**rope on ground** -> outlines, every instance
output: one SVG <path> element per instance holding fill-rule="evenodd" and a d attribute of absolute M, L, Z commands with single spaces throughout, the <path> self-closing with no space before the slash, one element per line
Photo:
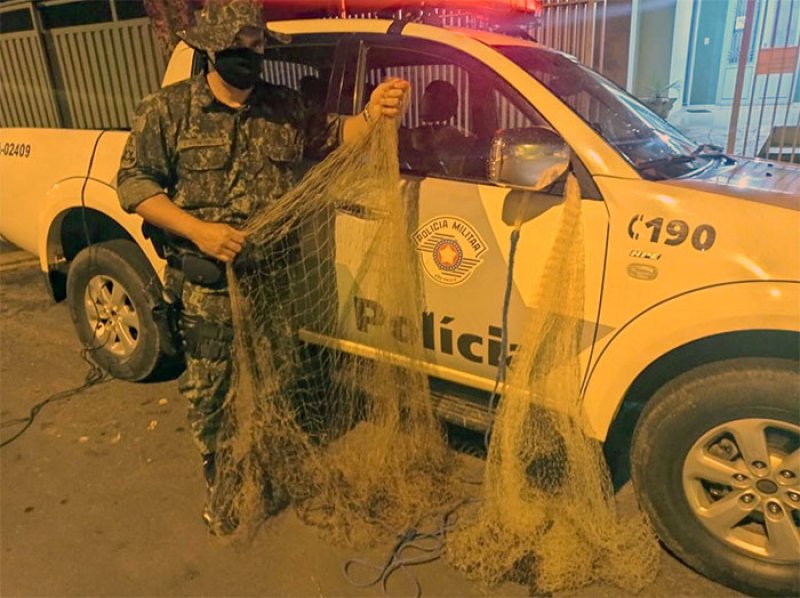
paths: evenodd
<path fill-rule="evenodd" d="M 435 514 L 423 517 L 416 526 L 408 528 L 398 536 L 398 540 L 383 563 L 377 564 L 361 559 L 350 559 L 343 564 L 343 575 L 354 587 L 365 588 L 380 584 L 385 597 L 391 596 L 388 587 L 389 581 L 396 571 L 402 572 L 413 589 L 413 598 L 419 598 L 423 595 L 420 582 L 406 567 L 428 563 L 438 560 L 443 554 L 447 533 L 454 528 L 458 520 L 458 510 L 467 504 L 477 502 L 478 499 L 466 498 L 459 501 L 441 514 L 434 529 L 430 532 L 419 529 L 426 519 L 435 518 Z M 363 579 L 359 580 L 355 574 L 351 572 L 353 568 L 360 568 L 366 571 Z M 366 576 L 371 572 L 372 576 Z"/>
<path fill-rule="evenodd" d="M 93 387 L 113 379 L 94 363 L 90 361 L 88 354 L 90 349 L 85 346 L 81 353 L 81 357 L 91 366 L 87 373 L 83 384 L 77 387 L 55 393 L 32 407 L 27 417 L 7 421 L 0 424 L 0 428 L 5 428 L 12 425 L 22 424 L 22 428 L 9 438 L 0 443 L 0 449 L 10 444 L 19 438 L 30 428 L 39 412 L 48 404 L 68 399 L 85 391 Z"/>

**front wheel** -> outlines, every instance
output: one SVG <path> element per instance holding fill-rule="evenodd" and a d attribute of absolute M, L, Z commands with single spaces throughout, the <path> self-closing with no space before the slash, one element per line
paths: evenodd
<path fill-rule="evenodd" d="M 67 297 L 72 319 L 80 340 L 98 364 L 116 378 L 137 381 L 151 376 L 165 360 L 164 353 L 171 341 L 166 336 L 167 331 L 155 321 L 154 308 L 162 302 L 161 284 L 143 253 L 133 241 L 118 239 L 89 246 L 78 254 L 70 266 L 67 283 Z"/>
<path fill-rule="evenodd" d="M 694 369 L 669 382 L 650 400 L 639 421 L 633 438 L 632 473 L 639 499 L 665 545 L 690 566 L 714 580 L 754 595 L 797 595 L 800 590 L 798 573 L 800 565 L 800 419 L 800 372 L 797 361 L 749 358 L 724 361 Z"/>

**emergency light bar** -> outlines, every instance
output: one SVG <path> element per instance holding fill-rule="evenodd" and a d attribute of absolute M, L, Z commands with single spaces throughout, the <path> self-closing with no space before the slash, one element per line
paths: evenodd
<path fill-rule="evenodd" d="M 462 10 L 479 13 L 538 14 L 542 7 L 542 0 L 374 0 L 263 0 L 263 5 L 267 12 L 276 11 L 283 17 L 299 17 L 322 12 L 331 15 L 343 16 L 354 13 L 369 13 L 399 11 L 424 11 L 429 9 Z"/>
<path fill-rule="evenodd" d="M 463 9 L 475 11 L 486 10 L 491 11 L 538 12 L 541 7 L 541 0 L 408 0 L 404 1 L 396 0 L 338 0 L 339 9 L 344 9 L 348 11 L 375 11 L 391 9 L 421 10 L 437 8 L 442 9 Z"/>

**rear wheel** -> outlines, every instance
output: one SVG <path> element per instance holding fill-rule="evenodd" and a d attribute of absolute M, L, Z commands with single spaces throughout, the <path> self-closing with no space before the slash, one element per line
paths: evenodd
<path fill-rule="evenodd" d="M 798 567 L 800 563 L 800 418 L 800 373 L 796 362 L 773 359 L 736 359 L 696 368 L 665 385 L 648 403 L 634 433 L 632 457 L 633 477 L 640 502 L 650 516 L 662 540 L 681 560 L 711 578 L 751 594 L 798 595 Z"/>
<path fill-rule="evenodd" d="M 116 378 L 131 380 L 142 380 L 154 373 L 163 359 L 162 354 L 170 341 L 165 336 L 167 332 L 155 322 L 153 309 L 161 303 L 162 289 L 161 284 L 149 263 L 136 244 L 128 240 L 119 239 L 93 245 L 81 251 L 72 262 L 67 279 L 67 297 L 73 322 L 81 342 L 87 347 L 98 364 Z"/>

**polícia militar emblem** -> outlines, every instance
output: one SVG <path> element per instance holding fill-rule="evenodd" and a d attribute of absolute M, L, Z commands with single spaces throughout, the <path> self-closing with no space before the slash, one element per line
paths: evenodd
<path fill-rule="evenodd" d="M 480 257 L 488 248 L 476 229 L 464 220 L 454 216 L 442 215 L 428 220 L 413 233 L 412 238 L 421 257 L 424 269 L 427 275 L 439 284 L 453 286 L 461 284 L 467 280 L 473 272 L 483 261 Z"/>

